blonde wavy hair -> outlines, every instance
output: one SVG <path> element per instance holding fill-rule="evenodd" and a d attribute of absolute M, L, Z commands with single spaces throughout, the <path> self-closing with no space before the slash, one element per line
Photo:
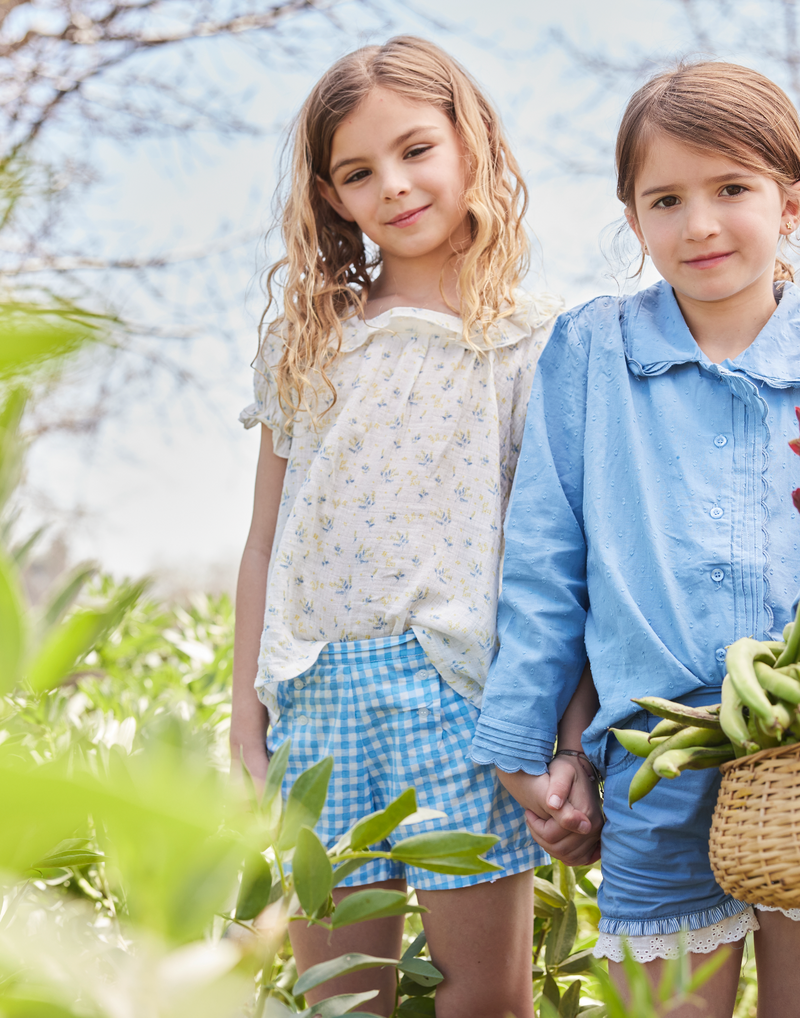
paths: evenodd
<path fill-rule="evenodd" d="M 780 87 L 757 71 L 735 64 L 711 61 L 679 65 L 674 69 L 654 76 L 631 97 L 621 122 L 616 143 L 617 197 L 628 209 L 635 210 L 635 178 L 645 159 L 649 141 L 655 133 L 660 132 L 695 148 L 724 155 L 753 171 L 771 177 L 788 197 L 790 185 L 800 180 L 800 123 L 795 107 Z M 791 265 L 781 257 L 776 257 L 774 279 L 794 281 L 794 272 Z M 639 272 L 645 263 L 643 254 Z"/>
<path fill-rule="evenodd" d="M 376 86 L 391 90 L 407 100 L 434 105 L 449 117 L 464 144 L 468 160 L 468 185 L 462 200 L 471 226 L 471 243 L 460 259 L 458 286 L 464 341 L 478 351 L 472 337 L 477 326 L 482 330 L 485 343 L 490 344 L 487 328 L 515 311 L 514 292 L 528 267 L 529 245 L 522 221 L 529 197 L 518 165 L 509 149 L 498 115 L 473 79 L 452 57 L 430 42 L 411 36 L 398 36 L 379 46 L 364 47 L 338 60 L 316 84 L 297 117 L 290 137 L 291 155 L 278 219 L 285 252 L 266 275 L 267 306 L 262 319 L 262 350 L 269 335 L 280 335 L 283 345 L 281 361 L 274 367 L 279 398 L 291 421 L 303 410 L 315 417 L 320 397 L 327 389 L 331 406 L 336 398 L 335 388 L 326 372 L 341 350 L 343 320 L 363 314 L 374 270 L 380 266 L 380 254 L 370 259 L 359 226 L 340 217 L 318 192 L 317 177 L 328 182 L 332 141 L 337 128 Z M 284 303 L 281 311 L 275 294 L 281 289 Z M 273 307 L 278 314 L 264 326 Z"/>

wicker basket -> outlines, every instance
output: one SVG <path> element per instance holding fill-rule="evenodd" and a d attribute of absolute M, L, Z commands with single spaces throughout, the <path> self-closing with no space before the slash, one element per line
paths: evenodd
<path fill-rule="evenodd" d="M 719 885 L 736 899 L 783 908 L 800 908 L 800 743 L 789 746 L 760 751 L 722 765 L 723 777 L 711 826 L 709 852 L 712 869 Z"/>

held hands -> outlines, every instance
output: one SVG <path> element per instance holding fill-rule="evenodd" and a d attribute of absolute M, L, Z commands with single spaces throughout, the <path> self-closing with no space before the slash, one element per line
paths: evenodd
<path fill-rule="evenodd" d="M 559 755 L 549 764 L 549 774 L 533 776 L 521 771 L 511 774 L 498 771 L 498 776 L 502 784 L 526 810 L 526 822 L 536 842 L 553 857 L 571 866 L 588 865 L 600 858 L 600 835 L 603 819 L 597 782 L 591 780 L 580 758 Z"/>

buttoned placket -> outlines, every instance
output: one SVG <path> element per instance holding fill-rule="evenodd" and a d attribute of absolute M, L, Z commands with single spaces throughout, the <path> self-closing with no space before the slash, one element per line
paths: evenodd
<path fill-rule="evenodd" d="M 731 642 L 744 636 L 763 632 L 768 628 L 764 607 L 764 578 L 765 558 L 764 535 L 764 505 L 765 423 L 767 408 L 754 383 L 740 375 L 722 370 L 719 375 L 727 383 L 732 395 L 733 448 L 732 455 L 732 517 L 730 561 L 725 568 L 732 585 L 734 630 L 731 634 Z"/>

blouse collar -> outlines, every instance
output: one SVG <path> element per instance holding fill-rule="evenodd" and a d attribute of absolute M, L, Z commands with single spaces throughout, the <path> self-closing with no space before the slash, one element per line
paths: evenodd
<path fill-rule="evenodd" d="M 398 333 L 407 338 L 418 337 L 436 337 L 469 349 L 485 351 L 514 345 L 550 320 L 563 309 L 563 303 L 557 298 L 547 294 L 529 294 L 520 292 L 515 295 L 516 305 L 512 315 L 493 324 L 489 330 L 490 342 L 486 341 L 480 328 L 474 329 L 470 344 L 464 340 L 461 317 L 450 314 L 413 307 L 394 307 L 369 320 L 354 318 L 344 322 L 341 352 L 349 352 L 357 349 L 380 333 Z"/>
<path fill-rule="evenodd" d="M 631 373 L 642 377 L 661 374 L 677 365 L 695 363 L 714 372 L 743 373 L 777 388 L 800 384 L 800 288 L 789 282 L 776 284 L 777 307 L 761 331 L 747 349 L 737 357 L 715 364 L 701 351 L 688 329 L 671 287 L 662 279 L 656 284 L 638 293 L 624 303 L 621 324 L 626 356 Z"/>

